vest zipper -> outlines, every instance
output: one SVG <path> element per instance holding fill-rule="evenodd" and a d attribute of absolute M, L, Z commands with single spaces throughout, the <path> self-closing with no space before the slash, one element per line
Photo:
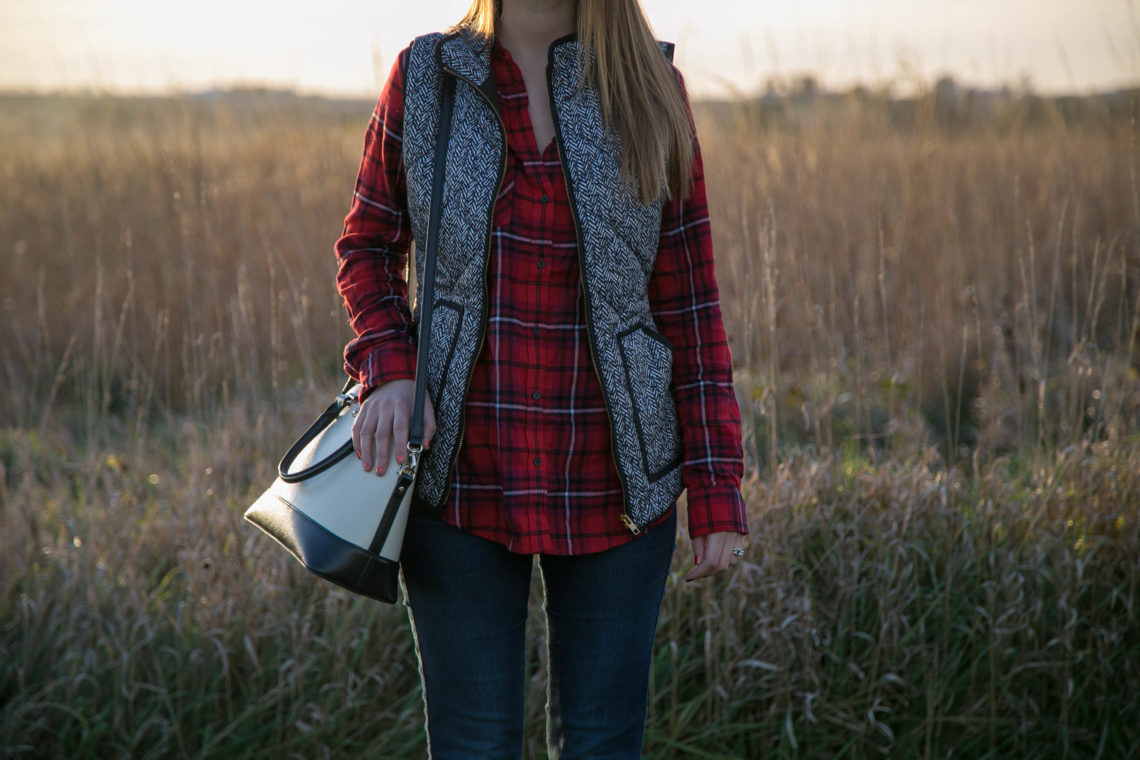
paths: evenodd
<path fill-rule="evenodd" d="M 494 213 L 498 195 L 501 191 L 507 162 L 507 132 L 497 105 L 493 103 L 482 89 L 468 78 L 445 67 L 445 72 L 468 84 L 483 98 L 497 118 L 502 139 L 502 159 L 500 164 L 496 186 L 491 202 L 483 262 L 483 318 L 479 346 L 473 358 L 472 371 L 467 374 L 464 392 L 462 397 L 464 410 L 460 417 L 460 431 L 456 446 L 449 465 L 442 499 L 437 511 L 442 511 L 447 503 L 451 488 L 452 476 L 465 436 L 466 419 L 465 408 L 475 364 L 484 346 L 489 320 L 489 295 L 487 283 L 494 225 Z"/>
<path fill-rule="evenodd" d="M 563 177 L 571 210 L 577 244 L 577 250 L 580 272 L 580 282 L 583 298 L 586 320 L 587 345 L 592 364 L 602 390 L 603 402 L 610 428 L 611 455 L 622 491 L 622 510 L 620 517 L 622 524 L 635 536 L 640 535 L 641 529 L 628 513 L 628 495 L 624 477 L 616 457 L 617 442 L 613 419 L 605 387 L 605 382 L 599 370 L 594 348 L 593 329 L 582 239 L 576 205 L 564 162 L 565 153 L 559 117 L 556 106 L 552 75 L 554 65 L 553 44 L 549 50 L 547 73 L 548 92 L 561 173 Z"/>

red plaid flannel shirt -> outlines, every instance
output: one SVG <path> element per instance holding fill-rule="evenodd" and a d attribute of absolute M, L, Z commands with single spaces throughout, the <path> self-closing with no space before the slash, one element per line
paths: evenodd
<path fill-rule="evenodd" d="M 494 209 L 492 250 L 488 270 L 490 301 L 486 339 L 473 373 L 466 403 L 466 429 L 442 518 L 448 523 L 522 553 L 581 554 L 605 550 L 634 539 L 621 522 L 622 492 L 611 450 L 610 430 L 600 385 L 588 350 L 574 225 L 555 143 L 539 151 L 533 136 L 524 81 L 508 52 L 496 43 L 492 61 L 508 143 L 507 171 Z M 733 390 L 731 361 L 718 302 L 702 165 L 698 146 L 690 197 L 667 202 L 663 210 L 659 253 L 649 287 L 653 320 L 674 348 L 673 384 L 684 448 L 682 478 L 686 488 L 690 536 L 695 537 L 718 531 L 748 532 L 740 488 L 742 465 L 740 414 Z M 357 338 L 345 348 L 345 368 L 364 384 L 366 392 L 389 380 L 414 377 L 416 360 L 404 273 L 410 239 L 401 148 L 406 50 L 398 57 L 368 126 L 353 202 L 336 248 L 339 265 L 337 282 Z"/>

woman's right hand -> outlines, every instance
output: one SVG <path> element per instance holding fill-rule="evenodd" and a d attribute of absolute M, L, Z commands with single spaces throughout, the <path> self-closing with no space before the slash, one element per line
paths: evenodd
<path fill-rule="evenodd" d="M 384 474 L 389 460 L 391 445 L 395 446 L 397 464 L 403 464 L 407 455 L 406 449 L 414 400 L 415 380 L 400 379 L 388 381 L 371 392 L 362 404 L 352 428 L 352 438 L 355 450 L 365 471 L 374 471 L 378 476 Z M 423 448 L 428 449 L 436 428 L 434 413 L 430 395 L 426 393 L 424 407 L 424 433 Z"/>

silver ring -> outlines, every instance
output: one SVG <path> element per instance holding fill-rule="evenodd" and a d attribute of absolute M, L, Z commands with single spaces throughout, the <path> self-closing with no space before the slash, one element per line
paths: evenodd
<path fill-rule="evenodd" d="M 731 550 L 732 554 L 737 557 L 743 557 L 745 553 L 743 548 L 737 547 Z"/>

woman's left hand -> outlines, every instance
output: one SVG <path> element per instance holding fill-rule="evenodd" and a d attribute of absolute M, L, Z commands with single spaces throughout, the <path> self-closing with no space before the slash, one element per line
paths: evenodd
<path fill-rule="evenodd" d="M 742 534 L 734 532 L 718 532 L 692 539 L 695 565 L 685 576 L 686 581 L 691 582 L 718 573 L 732 566 L 737 558 L 732 553 L 733 548 L 743 548 L 745 538 Z"/>

